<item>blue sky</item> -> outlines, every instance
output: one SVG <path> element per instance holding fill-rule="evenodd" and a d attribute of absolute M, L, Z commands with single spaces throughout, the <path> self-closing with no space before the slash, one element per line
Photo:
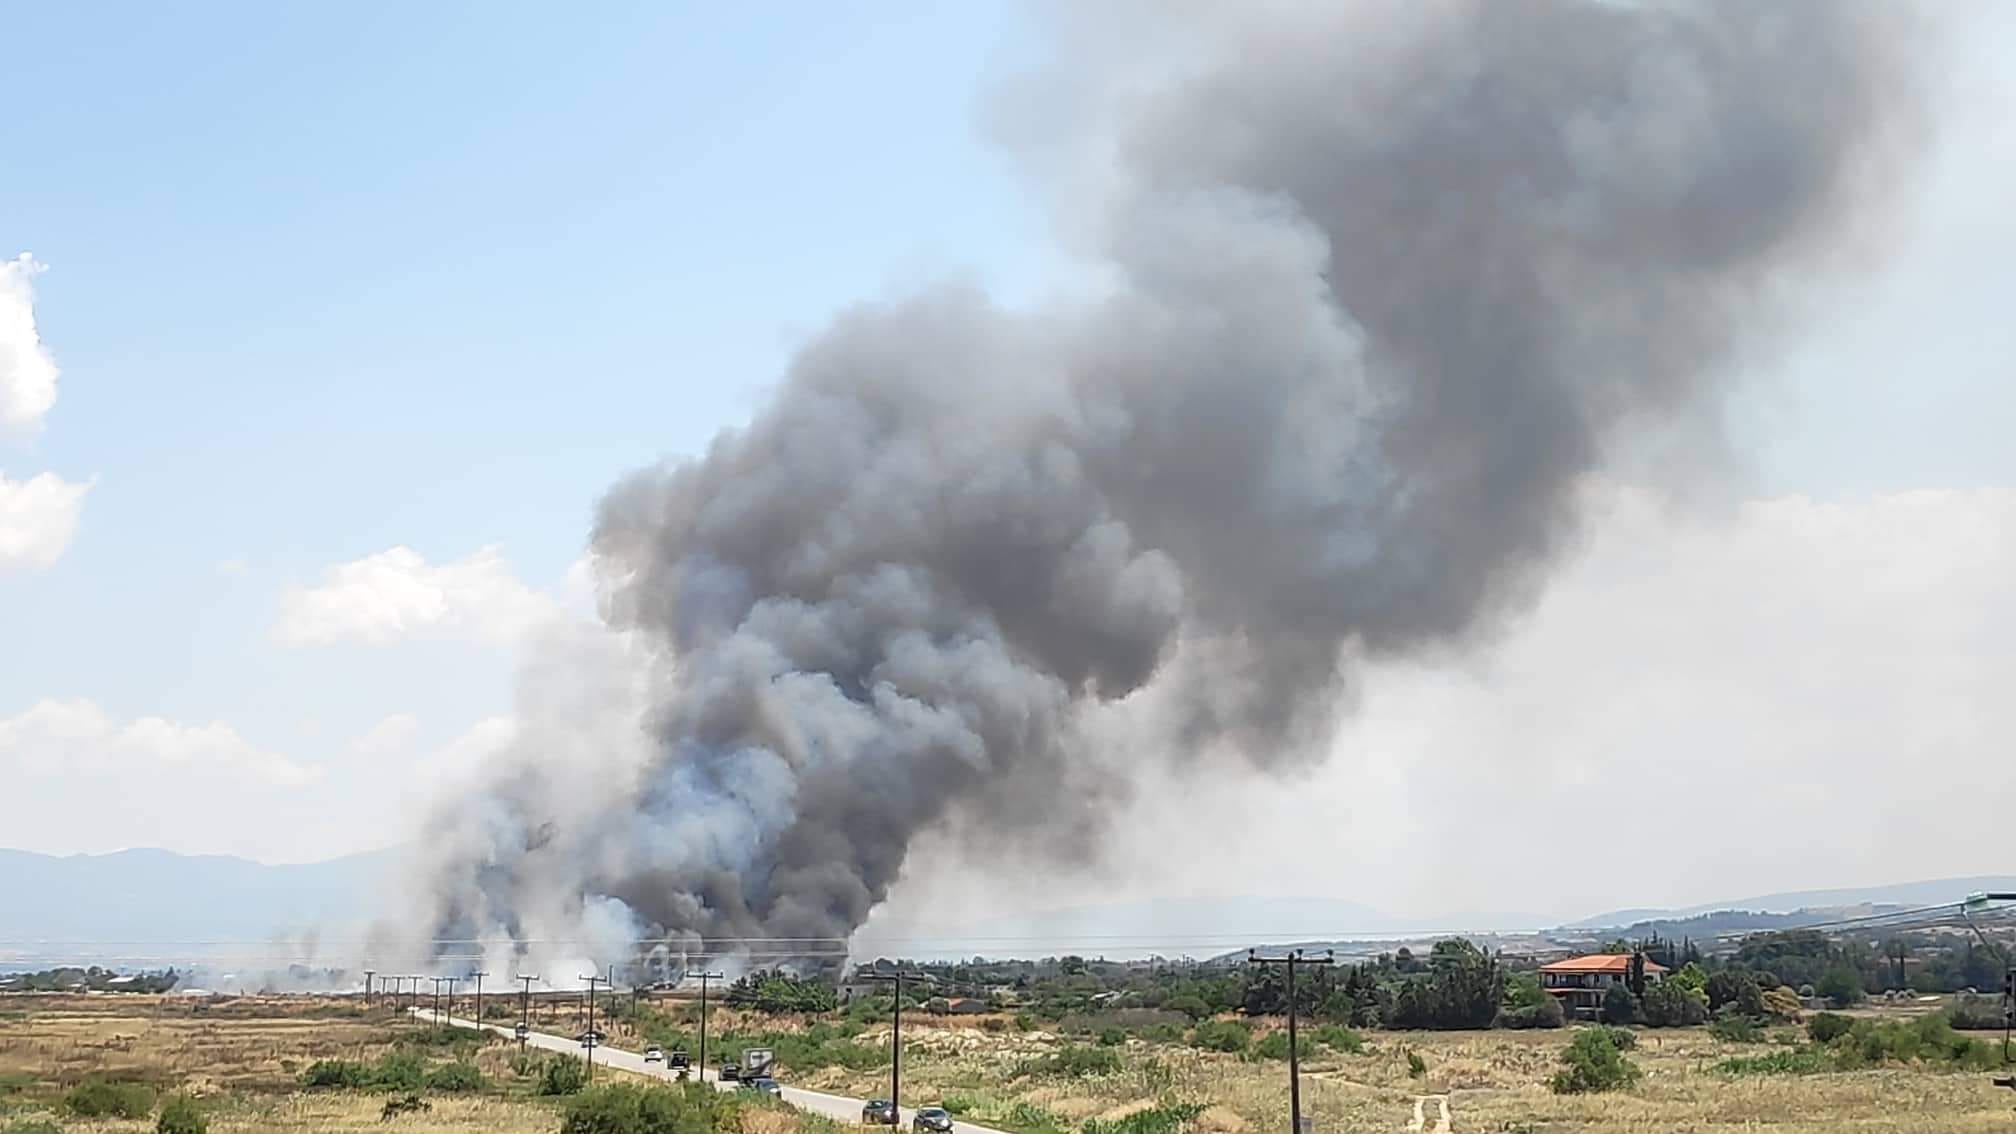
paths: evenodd
<path fill-rule="evenodd" d="M 0 184 L 0 232 L 52 268 L 36 279 L 38 329 L 63 369 L 61 401 L 31 445 L 9 447 L 3 467 L 96 479 L 62 570 L 7 580 L 0 599 L 13 632 L 39 646 L 0 657 L 0 685 L 15 702 L 50 691 L 79 690 L 115 710 L 290 728 L 330 699 L 300 692 L 320 679 L 361 700 L 373 678 L 320 657 L 260 656 L 278 585 L 398 543 L 445 560 L 497 543 L 526 580 L 553 584 L 580 549 L 593 499 L 624 469 L 701 446 L 721 425 L 744 418 L 799 339 L 845 303 L 886 293 L 908 278 L 958 270 L 1009 296 L 1030 292 L 1044 267 L 1043 221 L 972 127 L 974 80 L 1019 32 L 998 5 L 863 5 L 606 5 L 588 22 L 537 5 L 125 8 L 113 18 L 50 4 L 8 14 L 11 81 L 33 94 L 37 112 L 8 120 L 0 145 L 28 159 Z M 446 695 L 496 697 L 492 683 L 451 682 Z"/>
<path fill-rule="evenodd" d="M 1077 267 L 1056 250 L 1041 202 L 977 125 L 989 78 L 1036 49 L 1031 17 L 1010 0 L 934 5 L 849 2 L 817 4 L 603 4 L 590 19 L 546 4 L 12 6 L 0 18 L 14 108 L 0 117 L 0 259 L 33 251 L 34 329 L 61 370 L 60 399 L 34 430 L 0 438 L 0 471 L 89 483 L 74 536 L 52 564 L 0 573 L 0 769 L 17 760 L 28 775 L 0 804 L 0 843 L 67 852 L 148 843 L 297 860 L 386 842 L 396 829 L 359 818 L 412 769 L 510 711 L 511 682 L 527 647 L 491 622 L 473 633 L 454 618 L 387 643 L 358 628 L 286 634 L 289 596 L 330 582 L 330 570 L 404 547 L 435 569 L 498 547 L 504 562 L 427 585 L 481 584 L 488 611 L 553 601 L 582 546 L 594 500 L 625 469 L 686 452 L 749 414 L 800 342 L 841 307 L 951 274 L 1020 304 L 1062 286 Z M 1987 514 L 1937 509 L 1941 521 L 2005 531 L 2001 491 L 2016 482 L 2016 321 L 2016 226 L 2005 210 L 2016 156 L 1989 47 L 1956 56 L 1909 222 L 1816 294 L 1813 319 L 1782 356 L 1759 360 L 1731 414 L 1746 477 L 1725 504 L 1807 495 L 1852 508 L 1908 490 L 1971 493 Z M 224 751 L 186 800 L 97 811 L 122 772 L 166 752 L 175 772 Z M 316 773 L 222 807 L 219 784 L 274 762 Z M 81 780 L 67 764 L 98 741 L 118 758 Z M 1825 530 L 1870 539 L 1867 516 Z M 1712 547 L 1782 546 L 1754 532 Z M 67 710 L 22 724 L 47 701 Z"/>

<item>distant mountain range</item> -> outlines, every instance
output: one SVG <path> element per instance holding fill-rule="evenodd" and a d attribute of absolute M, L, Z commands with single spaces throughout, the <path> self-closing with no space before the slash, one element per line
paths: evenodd
<path fill-rule="evenodd" d="M 2016 890 L 2016 876 L 1980 876 L 1854 888 L 1777 893 L 1676 909 L 1615 909 L 1541 932 L 1549 919 L 1529 913 L 1454 913 L 1428 918 L 1398 917 L 1346 899 L 1234 897 L 1103 903 L 944 928 L 944 941 L 928 940 L 915 929 L 894 929 L 885 947 L 868 931 L 857 941 L 862 952 L 910 956 L 1080 954 L 1118 958 L 1156 953 L 1205 957 L 1241 950 L 1249 944 L 1381 939 L 1461 931 L 1505 937 L 1572 939 L 1678 923 L 1702 914 L 1747 911 L 1795 916 L 1712 919 L 1714 927 L 1694 934 L 1825 921 L 1827 912 L 1865 906 L 1914 906 L 1954 901 L 1979 890 Z M 140 849 L 101 855 L 56 856 L 0 849 L 0 967 L 74 957 L 80 950 L 68 943 L 89 942 L 104 956 L 158 957 L 162 943 L 282 941 L 340 932 L 355 935 L 379 909 L 373 904 L 381 883 L 397 861 L 398 851 L 380 851 L 302 865 L 267 865 L 243 859 Z"/>
<path fill-rule="evenodd" d="M 370 917 L 373 892 L 395 859 L 395 852 L 380 851 L 302 865 L 270 865 L 226 856 L 187 856 L 156 849 L 136 849 L 101 855 L 53 856 L 17 850 L 0 850 L 0 963 L 23 963 L 45 957 L 70 957 L 82 950 L 66 943 L 89 943 L 96 954 L 153 957 L 163 952 L 157 943 L 260 942 L 335 930 L 352 931 Z"/>
<path fill-rule="evenodd" d="M 1912 907 L 1959 901 L 1971 892 L 2016 890 L 2016 876 L 1971 876 L 1854 888 L 1796 891 L 1714 902 L 1680 909 L 1626 909 L 1607 912 L 1572 922 L 1562 928 L 1585 929 L 1624 927 L 1656 921 L 1674 921 L 1709 913 L 1735 910 L 1756 912 L 1789 913 L 1805 910 L 1834 910 L 1852 907 L 1889 905 Z"/>

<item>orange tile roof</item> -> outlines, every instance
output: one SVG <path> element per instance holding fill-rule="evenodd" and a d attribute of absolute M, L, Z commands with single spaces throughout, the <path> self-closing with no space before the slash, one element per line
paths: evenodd
<path fill-rule="evenodd" d="M 1555 962 L 1541 966 L 1540 971 L 1544 973 L 1602 973 L 1627 974 L 1630 968 L 1631 954 L 1592 954 Z M 1647 959 L 1644 970 L 1649 973 L 1663 973 L 1667 971 L 1665 967 Z"/>

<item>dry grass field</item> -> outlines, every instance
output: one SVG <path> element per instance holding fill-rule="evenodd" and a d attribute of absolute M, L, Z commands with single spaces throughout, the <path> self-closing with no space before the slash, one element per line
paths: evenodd
<path fill-rule="evenodd" d="M 1304 1064 L 1303 1104 L 1321 1134 L 1407 1130 L 1417 1096 L 1448 1095 L 1453 1131 L 1621 1131 L 1905 1132 L 1940 1134 L 2016 1130 L 2016 1092 L 1994 1087 L 1984 1073 L 1900 1068 L 1845 1073 L 1732 1077 L 1714 1069 L 1723 1057 L 1770 1050 L 1770 1046 L 1728 1044 L 1693 1029 L 1644 1033 L 1631 1057 L 1645 1074 L 1630 1090 L 1593 1096 L 1555 1096 L 1546 1085 L 1569 1035 L 1563 1032 L 1369 1033 L 1358 1055 L 1324 1051 Z M 298 1075 L 314 1059 L 375 1059 L 415 1030 L 384 1013 L 365 1015 L 346 1004 L 295 999 L 226 1001 L 199 1012 L 192 1003 L 136 997 L 0 997 L 0 1133 L 16 1122 L 51 1121 L 67 1131 L 149 1131 L 152 1120 L 81 1119 L 64 1113 L 63 1093 L 88 1076 L 108 1076 L 204 1098 L 213 1134 L 259 1131 L 438 1131 L 555 1132 L 560 1108 L 512 1073 L 508 1044 L 490 1044 L 473 1057 L 492 1085 L 477 1096 L 423 1092 L 432 1109 L 381 1121 L 385 1093 L 360 1090 L 303 1091 Z M 971 1120 L 1025 1131 L 1074 1130 L 1090 1118 L 1111 1121 L 1162 1100 L 1201 1107 L 1193 1128 L 1205 1134 L 1278 1130 L 1286 1124 L 1286 1065 L 1131 1039 L 1118 1048 L 1119 1070 L 1079 1076 L 1059 1072 L 1044 1060 L 1083 1041 L 921 1016 L 905 1025 L 904 1098 L 908 1103 L 946 1102 Z M 886 1092 L 886 1072 L 828 1068 L 783 1076 L 796 1084 L 863 1097 Z M 747 1134 L 790 1134 L 775 1115 L 758 1115 Z M 887 1044 L 887 1028 L 870 1028 L 857 1042 Z M 738 1027 L 734 1012 L 716 1016 L 717 1035 Z M 1426 1064 L 1420 1076 L 1410 1073 L 1409 1053 Z"/>

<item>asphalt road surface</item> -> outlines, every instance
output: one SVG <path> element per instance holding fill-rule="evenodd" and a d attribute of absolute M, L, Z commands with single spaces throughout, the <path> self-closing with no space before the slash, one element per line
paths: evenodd
<path fill-rule="evenodd" d="M 827 1116 L 849 1125 L 859 1124 L 866 1100 L 835 1095 L 794 1087 L 779 1080 L 783 1100 L 803 1110 Z M 676 1081 L 677 1075 L 661 1063 L 646 1063 L 641 1055 L 604 1045 L 595 1047 L 594 1062 L 597 1067 L 613 1067 L 627 1072 L 668 1081 Z M 571 1037 L 533 1031 L 525 1039 L 529 1046 L 579 1057 L 583 1050 L 577 1040 Z M 515 1040 L 515 1026 L 482 1024 L 463 1018 L 444 1016 L 442 1020 L 454 1026 L 487 1030 Z M 994 1129 L 954 1120 L 954 1134 L 1004 1134 Z M 703 1072 L 705 1079 L 719 1090 L 731 1091 L 739 1088 L 735 1082 L 720 1082 L 710 1069 Z M 900 1111 L 900 1130 L 907 1132 L 915 1112 L 907 1106 Z M 432 1011 L 416 1008 L 413 1013 L 423 1019 L 433 1019 Z"/>

